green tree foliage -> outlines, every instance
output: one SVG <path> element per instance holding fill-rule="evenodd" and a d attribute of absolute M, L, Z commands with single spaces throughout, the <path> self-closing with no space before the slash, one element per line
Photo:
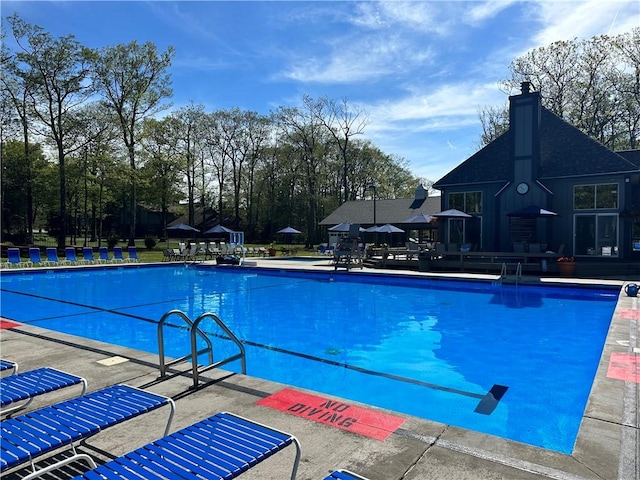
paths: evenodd
<path fill-rule="evenodd" d="M 157 47 L 151 41 L 141 45 L 134 41 L 128 44 L 102 48 L 94 65 L 95 80 L 99 92 L 104 96 L 106 104 L 113 109 L 117 117 L 123 141 L 128 153 L 130 171 L 129 244 L 133 246 L 136 234 L 138 163 L 136 159 L 137 145 L 141 129 L 140 121 L 154 115 L 167 106 L 162 104 L 163 99 L 172 95 L 170 76 L 167 72 L 175 52 L 171 46 L 163 53 L 158 52 Z"/>
<path fill-rule="evenodd" d="M 66 156 L 80 147 L 74 134 L 76 108 L 89 98 L 93 91 L 91 82 L 89 82 L 90 62 L 93 58 L 93 52 L 80 44 L 72 35 L 55 38 L 38 26 L 33 26 L 21 20 L 16 14 L 7 19 L 19 49 L 14 56 L 14 61 L 2 66 L 9 68 L 13 75 L 20 80 L 27 90 L 26 108 L 33 117 L 40 133 L 45 135 L 53 144 L 56 151 L 59 169 L 60 196 L 59 213 L 60 223 L 59 246 L 63 246 L 65 242 L 67 209 L 66 200 Z"/>
<path fill-rule="evenodd" d="M 218 221 L 245 232 L 247 241 L 273 241 L 277 230 L 289 224 L 304 231 L 303 239 L 314 244 L 322 239 L 318 222 L 347 199 L 369 198 L 371 185 L 376 184 L 378 198 L 411 197 L 417 181 L 410 173 L 404 160 L 385 153 L 362 138 L 368 115 L 343 101 L 304 96 L 297 107 L 282 106 L 267 116 L 237 108 L 207 112 L 202 105 L 188 105 L 161 118 L 159 114 L 167 105 L 162 102 L 171 96 L 169 67 L 174 53 L 172 47 L 161 53 L 152 43 L 106 46 L 97 52 L 83 47 L 71 36 L 56 38 L 14 16 L 10 22 L 21 49 L 17 54 L 3 49 L 2 59 L 13 83 L 2 82 L 2 109 L 33 134 L 46 132 L 58 163 L 60 188 L 40 189 L 42 182 L 51 184 L 51 170 L 39 165 L 29 176 L 26 149 L 20 157 L 15 145 L 27 145 L 27 141 L 10 146 L 11 160 L 4 165 L 7 182 L 17 182 L 16 198 L 3 196 L 3 208 L 18 211 L 6 228 L 24 230 L 25 207 L 17 199 L 37 198 L 23 191 L 30 177 L 48 203 L 44 210 L 38 198 L 37 210 L 49 219 L 49 231 L 58 233 L 58 243 L 64 243 L 67 231 L 73 241 L 122 236 L 125 225 L 130 243 L 136 234 L 165 234 L 159 231 L 136 231 L 138 208 L 159 209 L 165 226 L 178 203 L 186 203 L 189 222 L 195 222 L 197 210 L 214 210 Z M 20 138 L 22 129 L 5 128 L 0 139 L 4 146 L 7 136 Z M 50 199 L 51 192 L 60 194 L 58 207 Z"/>
<path fill-rule="evenodd" d="M 51 181 L 55 176 L 55 166 L 45 160 L 40 144 L 30 144 L 26 150 L 23 142 L 16 140 L 11 140 L 4 143 L 2 147 L 2 174 L 1 181 L 2 203 L 2 228 L 3 238 L 21 243 L 27 242 L 28 204 L 29 188 L 24 180 L 29 174 L 29 170 L 33 170 L 34 182 L 31 190 L 32 212 L 32 223 L 37 229 L 46 227 L 45 218 L 52 204 L 55 206 L 56 183 Z M 27 164 L 25 152 L 27 150 L 31 165 Z"/>

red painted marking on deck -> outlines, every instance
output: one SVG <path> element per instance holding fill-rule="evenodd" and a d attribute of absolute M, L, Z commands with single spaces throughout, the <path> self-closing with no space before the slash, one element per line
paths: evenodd
<path fill-rule="evenodd" d="M 20 324 L 1 318 L 0 319 L 0 329 L 11 328 L 19 326 Z"/>
<path fill-rule="evenodd" d="M 403 423 L 404 419 L 383 413 L 371 410 L 328 398 L 308 394 L 286 388 L 257 402 L 257 404 L 285 412 L 294 415 L 379 440 L 385 440 Z"/>
<path fill-rule="evenodd" d="M 611 354 L 607 373 L 607 377 L 631 382 L 640 383 L 640 356 L 615 352 Z"/>
<path fill-rule="evenodd" d="M 619 315 L 621 318 L 635 320 L 640 320 L 640 310 L 636 309 L 622 309 L 624 310 L 620 310 Z"/>

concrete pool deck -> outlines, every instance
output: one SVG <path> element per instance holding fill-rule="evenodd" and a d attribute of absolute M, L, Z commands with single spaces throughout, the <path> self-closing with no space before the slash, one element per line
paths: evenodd
<path fill-rule="evenodd" d="M 639 359 L 640 301 L 621 292 L 573 453 L 566 455 L 488 435 L 352 402 L 346 403 L 403 418 L 405 422 L 385 440 L 380 441 L 262 406 L 256 403 L 286 386 L 220 370 L 206 372 L 201 379 L 205 384 L 197 389 L 191 389 L 190 371 L 184 363 L 175 367 L 167 379 L 158 380 L 158 355 L 58 333 L 24 324 L 0 330 L 0 356 L 20 363 L 20 372 L 43 366 L 51 366 L 86 377 L 91 391 L 117 383 L 125 383 L 172 397 L 177 405 L 172 432 L 221 411 L 230 411 L 294 434 L 302 444 L 302 457 L 297 479 L 320 479 L 333 469 L 346 468 L 375 480 L 462 479 L 578 479 L 635 480 L 640 479 L 640 423 L 639 418 L 640 390 L 637 380 L 637 362 L 634 382 L 621 359 Z M 133 419 L 82 442 L 77 449 L 102 461 L 118 456 L 162 436 L 167 413 L 161 410 Z M 293 449 L 286 449 L 244 474 L 241 478 L 258 479 L 288 478 L 294 455 Z M 280 259 L 248 259 L 260 268 L 334 270 L 327 259 L 319 258 L 317 262 Z M 365 268 L 354 272 L 381 274 L 478 279 L 497 279 L 491 275 L 440 274 L 397 271 L 370 270 Z M 623 286 L 620 280 L 576 280 L 524 277 L 521 283 L 564 282 Z M 36 400 L 28 409 L 34 409 L 70 395 L 63 391 Z M 87 466 L 78 463 L 45 478 L 67 478 Z M 3 479 L 21 478 L 27 470 L 22 468 L 3 474 Z"/>

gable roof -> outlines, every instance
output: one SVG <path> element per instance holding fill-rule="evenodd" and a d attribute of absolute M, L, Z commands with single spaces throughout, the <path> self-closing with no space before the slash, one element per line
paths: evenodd
<path fill-rule="evenodd" d="M 540 125 L 540 164 L 539 179 L 631 172 L 637 171 L 640 153 L 636 155 L 616 153 L 591 138 L 547 109 L 542 106 Z M 434 189 L 452 185 L 503 182 L 511 181 L 512 164 L 510 153 L 511 130 L 508 130 L 443 177 L 434 184 Z"/>
<path fill-rule="evenodd" d="M 431 214 L 441 211 L 441 200 L 439 196 L 427 197 L 422 205 L 417 209 L 413 210 L 410 208 L 415 198 L 399 199 L 376 199 L 376 224 L 381 225 L 388 223 L 396 224 L 401 222 L 418 213 Z M 356 201 L 348 201 L 339 206 L 336 210 L 319 222 L 319 225 L 327 226 L 331 226 L 339 224 L 343 222 L 358 223 L 361 225 L 373 225 L 373 200 L 360 200 Z"/>

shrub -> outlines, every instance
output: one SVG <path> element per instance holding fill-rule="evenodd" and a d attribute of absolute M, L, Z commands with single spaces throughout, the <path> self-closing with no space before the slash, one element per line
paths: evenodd
<path fill-rule="evenodd" d="M 119 239 L 118 235 L 116 233 L 112 231 L 107 237 L 107 242 L 108 248 L 112 250 L 118 243 Z"/>
<path fill-rule="evenodd" d="M 154 249 L 157 243 L 156 238 L 153 236 L 146 236 L 144 240 L 144 243 L 147 249 L 149 250 Z"/>

